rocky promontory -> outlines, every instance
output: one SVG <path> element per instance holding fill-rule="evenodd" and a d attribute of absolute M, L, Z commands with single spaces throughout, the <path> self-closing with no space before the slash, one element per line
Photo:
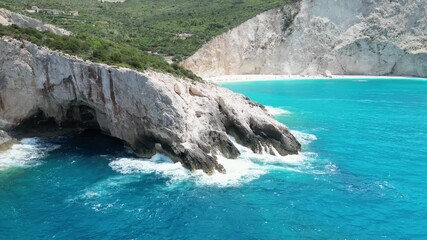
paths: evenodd
<path fill-rule="evenodd" d="M 220 155 L 230 158 L 236 158 L 240 153 L 230 140 L 229 135 L 235 137 L 236 141 L 258 153 L 266 153 L 276 155 L 297 154 L 301 146 L 287 128 L 278 122 L 261 106 L 238 94 L 206 82 L 196 82 L 153 71 L 139 72 L 129 69 L 112 67 L 107 65 L 90 62 L 28 43 L 3 36 L 0 40 L 0 117 L 0 129 L 12 132 L 30 126 L 50 124 L 60 128 L 97 129 L 108 135 L 121 139 L 126 142 L 141 156 L 150 156 L 158 152 L 164 153 L 190 170 L 201 169 L 208 174 L 227 171 L 216 160 L 216 156 Z"/>

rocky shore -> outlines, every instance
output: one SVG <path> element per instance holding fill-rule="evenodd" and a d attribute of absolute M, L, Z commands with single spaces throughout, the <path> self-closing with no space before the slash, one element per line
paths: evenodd
<path fill-rule="evenodd" d="M 180 79 L 170 75 L 151 71 L 141 72 L 123 68 L 118 68 L 86 61 L 25 42 L 5 37 L 0 40 L 0 118 L 0 129 L 13 132 L 17 129 L 34 128 L 40 126 L 49 127 L 85 129 L 97 129 L 108 135 L 118 138 L 126 142 L 141 156 L 151 156 L 157 152 L 162 152 L 192 171 L 201 169 L 208 174 L 227 171 L 216 161 L 216 156 L 220 155 L 230 158 L 239 156 L 239 152 L 227 135 L 235 137 L 238 142 L 256 152 L 277 155 L 297 154 L 300 150 L 300 145 L 287 128 L 278 122 L 260 105 L 251 101 L 245 97 L 207 82 L 192 82 L 187 79 Z"/>
<path fill-rule="evenodd" d="M 8 135 L 5 131 L 1 130 L 0 131 L 0 152 L 4 151 L 10 148 L 13 144 L 17 142 L 17 141 Z"/>

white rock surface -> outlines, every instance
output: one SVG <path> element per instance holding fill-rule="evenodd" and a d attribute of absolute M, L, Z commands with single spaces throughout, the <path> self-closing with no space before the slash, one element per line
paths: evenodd
<path fill-rule="evenodd" d="M 40 31 L 47 31 L 60 35 L 71 35 L 71 32 L 68 31 L 64 29 L 54 26 L 50 24 L 46 24 L 38 20 L 19 14 L 0 8 L 0 24 L 3 25 L 8 26 L 13 24 L 23 28 L 34 28 Z"/>
<path fill-rule="evenodd" d="M 39 113 L 45 119 L 53 119 L 58 124 L 62 126 L 72 123 L 82 127 L 97 125 L 104 133 L 124 140 L 141 155 L 152 155 L 160 149 L 190 170 L 201 169 L 211 175 L 215 170 L 223 172 L 223 168 L 216 160 L 216 154 L 232 158 L 238 156 L 239 152 L 229 139 L 227 134 L 234 136 L 238 142 L 258 153 L 265 152 L 273 154 L 278 152 L 282 155 L 295 154 L 300 150 L 300 145 L 286 127 L 278 122 L 259 105 L 240 95 L 219 87 L 215 84 L 202 82 L 194 83 L 165 74 L 149 71 L 142 73 L 128 69 L 111 67 L 106 65 L 88 62 L 24 42 L 8 38 L 0 38 L 0 109 L 0 129 L 12 130 Z"/>
<path fill-rule="evenodd" d="M 327 69 L 334 75 L 391 75 L 427 77 L 427 0 L 302 0 L 286 7 L 265 12 L 222 35 L 215 38 L 204 46 L 191 57 L 182 62 L 183 66 L 204 77 L 210 77 L 224 75 L 262 74 L 299 75 L 323 75 Z"/>
<path fill-rule="evenodd" d="M 3 151 L 9 148 L 10 144 L 14 141 L 13 140 L 5 131 L 1 130 L 0 131 L 0 151 Z"/>

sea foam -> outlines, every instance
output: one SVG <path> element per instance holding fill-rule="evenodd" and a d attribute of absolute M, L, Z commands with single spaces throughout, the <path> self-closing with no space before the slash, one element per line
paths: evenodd
<path fill-rule="evenodd" d="M 300 143 L 304 146 L 308 145 L 314 141 L 318 140 L 317 139 L 317 137 L 313 134 L 305 133 L 300 131 L 292 130 L 291 132 Z"/>
<path fill-rule="evenodd" d="M 239 186 L 243 184 L 248 183 L 271 171 L 282 171 L 303 172 L 309 168 L 310 162 L 314 161 L 317 155 L 309 152 L 286 156 L 274 156 L 266 154 L 255 154 L 249 149 L 239 144 L 231 137 L 230 138 L 242 154 L 236 159 L 229 159 L 222 157 L 218 157 L 218 162 L 224 166 L 228 173 L 224 174 L 216 172 L 213 175 L 209 176 L 198 170 L 193 173 L 186 169 L 179 163 L 173 163 L 171 159 L 161 154 L 157 154 L 150 159 L 130 158 L 121 158 L 113 160 L 109 165 L 113 170 L 123 174 L 156 174 L 168 178 L 168 184 L 174 184 L 185 181 L 193 181 L 196 185 L 203 186 L 209 186 L 226 187 Z"/>
<path fill-rule="evenodd" d="M 25 138 L 18 144 L 13 145 L 9 150 L 0 153 L 0 172 L 14 167 L 29 167 L 34 166 L 40 164 L 39 160 L 45 156 L 49 152 L 59 148 L 60 145 L 48 144 L 38 138 Z"/>

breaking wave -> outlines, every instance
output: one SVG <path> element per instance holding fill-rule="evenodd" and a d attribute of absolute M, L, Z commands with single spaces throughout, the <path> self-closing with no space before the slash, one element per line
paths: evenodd
<path fill-rule="evenodd" d="M 192 172 L 186 169 L 179 163 L 174 163 L 167 157 L 158 153 L 150 159 L 130 158 L 119 158 L 112 161 L 109 165 L 113 170 L 122 174 L 154 174 L 159 175 L 168 179 L 168 184 L 173 184 L 186 181 L 191 181 L 200 186 L 210 186 L 227 187 L 238 186 L 252 181 L 267 173 L 274 171 L 287 171 L 301 173 L 309 172 L 312 168 L 311 163 L 317 159 L 317 154 L 308 152 L 301 153 L 297 155 L 281 156 L 274 156 L 266 154 L 255 154 L 249 149 L 237 143 L 230 136 L 230 138 L 242 154 L 236 159 L 229 159 L 222 157 L 218 157 L 218 162 L 224 166 L 227 171 L 227 174 L 216 173 L 210 176 L 206 175 L 200 170 Z M 304 139 L 315 139 L 314 135 L 301 133 L 299 140 Z M 306 140 L 305 143 L 310 142 Z"/>
<path fill-rule="evenodd" d="M 61 146 L 53 144 L 48 144 L 39 138 L 25 138 L 18 144 L 13 145 L 9 150 L 0 153 L 0 172 L 14 167 L 29 167 L 34 166 L 40 164 L 40 159 L 46 156 L 47 153 L 56 149 Z"/>
<path fill-rule="evenodd" d="M 294 130 L 291 131 L 291 132 L 300 143 L 304 146 L 306 146 L 313 142 L 317 140 L 317 137 L 313 134 L 306 133 Z"/>

